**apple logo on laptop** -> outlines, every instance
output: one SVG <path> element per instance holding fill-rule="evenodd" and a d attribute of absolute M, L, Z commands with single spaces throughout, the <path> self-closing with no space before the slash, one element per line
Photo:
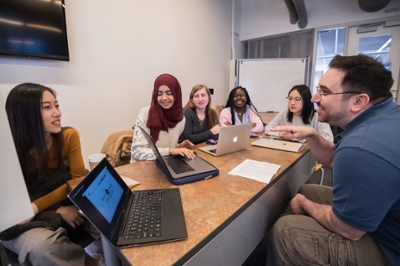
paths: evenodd
<path fill-rule="evenodd" d="M 233 139 L 233 142 L 237 142 L 238 137 L 236 135 Z"/>

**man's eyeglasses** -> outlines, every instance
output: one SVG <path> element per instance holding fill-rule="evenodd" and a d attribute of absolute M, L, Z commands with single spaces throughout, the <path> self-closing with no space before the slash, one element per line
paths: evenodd
<path fill-rule="evenodd" d="M 361 92 L 353 91 L 339 92 L 333 93 L 335 92 L 330 92 L 326 90 L 325 89 L 318 86 L 315 88 L 317 88 L 317 92 L 319 95 L 320 96 L 326 96 L 338 94 L 361 94 Z"/>
<path fill-rule="evenodd" d="M 302 101 L 302 98 L 300 97 L 292 97 L 290 96 L 285 98 L 290 102 L 294 100 L 296 101 L 294 102 L 298 102 Z"/>

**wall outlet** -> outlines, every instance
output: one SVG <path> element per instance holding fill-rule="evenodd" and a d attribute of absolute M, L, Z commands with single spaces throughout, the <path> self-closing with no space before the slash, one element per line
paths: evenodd
<path fill-rule="evenodd" d="M 210 94 L 213 95 L 214 93 L 214 89 L 213 88 L 209 88 Z"/>

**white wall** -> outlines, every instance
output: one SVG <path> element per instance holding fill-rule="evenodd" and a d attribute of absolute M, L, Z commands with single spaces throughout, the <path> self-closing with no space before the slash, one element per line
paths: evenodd
<path fill-rule="evenodd" d="M 241 41 L 289 32 L 299 31 L 298 24 L 294 25 L 290 24 L 289 13 L 287 8 L 283 0 L 241 0 L 241 24 L 240 37 Z M 400 7 L 400 0 L 392 0 L 386 8 L 377 12 L 368 13 L 363 11 L 359 8 L 357 0 L 305 0 L 305 4 L 308 18 L 308 25 L 305 29 L 322 27 L 340 24 L 341 25 L 358 21 L 364 21 L 379 18 L 400 15 L 399 11 L 391 13 L 385 13 L 385 9 L 391 8 L 396 7 Z"/>
<path fill-rule="evenodd" d="M 183 90 L 183 105 L 187 100 L 192 86 L 200 82 L 215 89 L 212 106 L 225 103 L 229 88 L 229 62 L 231 55 L 231 0 L 194 0 L 190 1 L 172 0 L 165 1 L 159 0 L 134 1 L 130 0 L 106 1 L 90 0 L 80 1 L 66 0 L 67 26 L 71 62 L 9 57 L 0 56 L 0 92 L 5 100 L 8 93 L 14 86 L 23 82 L 36 82 L 56 89 L 63 114 L 62 124 L 76 127 L 80 132 L 84 158 L 92 153 L 99 152 L 105 139 L 110 133 L 124 129 L 130 129 L 134 123 L 139 109 L 150 104 L 154 78 L 163 73 L 170 73 L 176 76 L 180 82 Z"/>

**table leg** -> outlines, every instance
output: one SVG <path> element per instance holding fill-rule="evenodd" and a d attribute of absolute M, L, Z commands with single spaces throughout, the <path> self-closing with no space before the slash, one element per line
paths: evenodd
<path fill-rule="evenodd" d="M 104 254 L 105 260 L 106 265 L 111 265 L 116 266 L 121 265 L 121 261 L 120 260 L 116 254 L 113 247 L 112 247 L 103 235 L 101 237 L 102 242 L 102 246 Z"/>

